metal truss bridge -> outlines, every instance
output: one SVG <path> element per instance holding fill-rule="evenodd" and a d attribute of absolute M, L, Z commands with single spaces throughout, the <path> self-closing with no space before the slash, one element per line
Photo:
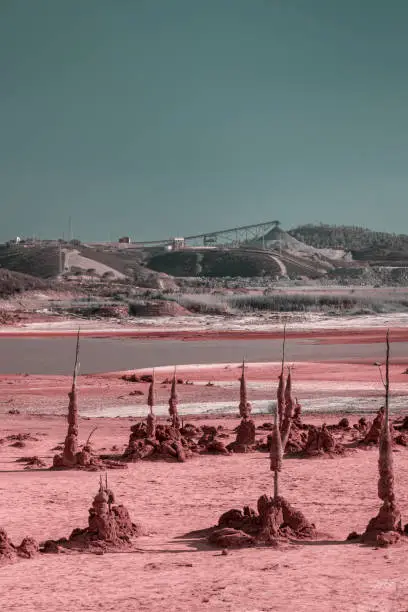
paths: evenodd
<path fill-rule="evenodd" d="M 280 225 L 279 221 L 275 220 L 262 223 L 243 226 L 191 236 L 184 237 L 185 243 L 191 246 L 207 246 L 218 245 L 235 246 L 262 239 L 266 234 Z"/>
<path fill-rule="evenodd" d="M 248 225 L 194 235 L 182 237 L 186 246 L 196 247 L 223 246 L 235 247 L 250 242 L 259 240 L 273 229 L 280 226 L 280 222 L 276 220 L 262 223 Z M 174 238 L 154 241 L 132 242 L 129 246 L 135 248 L 135 247 L 164 246 L 173 244 Z"/>

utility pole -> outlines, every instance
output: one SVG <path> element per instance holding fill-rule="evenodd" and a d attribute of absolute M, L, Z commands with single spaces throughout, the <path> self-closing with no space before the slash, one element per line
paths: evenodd
<path fill-rule="evenodd" d="M 72 218 L 73 217 L 69 216 L 69 228 L 68 235 L 69 241 L 72 241 L 73 237 L 72 236 Z"/>
<path fill-rule="evenodd" d="M 59 274 L 61 275 L 63 271 L 62 260 L 62 251 L 61 244 L 59 241 Z"/>

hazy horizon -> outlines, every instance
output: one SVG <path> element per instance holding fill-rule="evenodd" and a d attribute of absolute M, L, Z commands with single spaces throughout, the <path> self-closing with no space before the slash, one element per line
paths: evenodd
<path fill-rule="evenodd" d="M 405 202 L 408 183 L 408 83 L 406 78 L 408 5 L 402 0 L 341 0 L 172 0 L 4 0 L 0 5 L 0 67 L 2 78 L 0 125 L 0 198 L 2 215 L 0 242 L 18 236 L 68 237 L 70 216 L 73 236 L 85 241 L 112 240 L 126 234 L 139 241 L 203 233 L 278 219 L 285 230 L 307 223 L 356 225 L 382 231 L 408 234 L 408 208 Z"/>

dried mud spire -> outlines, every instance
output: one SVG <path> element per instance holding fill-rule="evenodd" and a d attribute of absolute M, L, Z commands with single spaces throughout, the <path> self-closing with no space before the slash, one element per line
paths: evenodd
<path fill-rule="evenodd" d="M 64 444 L 63 459 L 65 463 L 74 464 L 76 460 L 76 454 L 78 451 L 78 411 L 77 400 L 76 381 L 78 374 L 80 365 L 79 361 L 80 343 L 80 329 L 78 329 L 76 347 L 75 361 L 73 373 L 71 390 L 69 394 L 68 417 L 68 432 Z"/>
<path fill-rule="evenodd" d="M 279 380 L 277 394 L 277 402 L 279 422 L 279 427 L 282 424 L 285 411 L 285 389 L 284 376 L 285 356 L 286 334 L 286 324 L 284 327 L 283 334 L 282 355 L 281 372 L 279 376 Z"/>
<path fill-rule="evenodd" d="M 285 324 L 283 334 L 282 357 L 281 372 L 279 378 L 279 382 L 277 396 L 277 404 L 275 409 L 274 422 L 274 427 L 272 435 L 270 450 L 270 468 L 274 473 L 274 497 L 276 500 L 279 496 L 279 473 L 282 469 L 283 457 L 283 451 L 281 433 L 281 423 L 283 418 L 285 401 L 284 384 L 285 347 L 286 341 L 286 326 Z"/>
<path fill-rule="evenodd" d="M 172 422 L 173 427 L 179 430 L 180 424 L 178 413 L 178 404 L 177 385 L 176 372 L 176 368 L 174 368 L 174 372 L 171 387 L 171 391 L 169 401 L 169 412 Z"/>
<path fill-rule="evenodd" d="M 288 367 L 288 374 L 286 382 L 285 390 L 284 394 L 285 402 L 286 405 L 291 404 L 293 404 L 292 391 L 292 386 L 291 369 L 292 368 Z"/>
<path fill-rule="evenodd" d="M 92 430 L 81 450 L 78 450 L 78 411 L 76 387 L 76 381 L 79 370 L 80 331 L 78 328 L 75 362 L 72 381 L 72 387 L 69 393 L 68 420 L 68 431 L 65 440 L 62 454 L 55 455 L 53 459 L 53 464 L 51 469 L 90 469 L 94 470 L 108 467 L 113 468 L 123 469 L 123 463 L 109 460 L 103 460 L 93 455 L 90 443 L 91 438 L 97 427 Z"/>
<path fill-rule="evenodd" d="M 284 452 L 289 437 L 295 412 L 296 405 L 293 399 L 292 394 L 292 382 L 291 369 L 289 366 L 288 373 L 284 395 L 284 400 L 285 408 L 283 420 L 281 427 L 282 446 Z"/>
<path fill-rule="evenodd" d="M 245 366 L 245 361 L 243 358 L 242 367 L 242 373 L 240 379 L 240 394 L 239 413 L 242 419 L 248 419 L 250 415 L 251 411 L 251 405 L 248 399 L 246 380 L 245 370 L 246 364 Z"/>
<path fill-rule="evenodd" d="M 234 508 L 224 513 L 220 518 L 217 526 L 209 536 L 209 542 L 225 548 L 231 547 L 253 546 L 258 544 L 278 546 L 280 540 L 287 540 L 291 538 L 314 538 L 317 534 L 314 524 L 310 523 L 301 512 L 292 507 L 285 498 L 280 495 L 279 486 L 279 475 L 283 466 L 283 449 L 281 435 L 279 401 L 275 404 L 274 419 L 274 426 L 271 438 L 270 449 L 270 468 L 274 475 L 274 493 L 273 498 L 263 494 L 258 500 L 257 506 L 258 514 L 251 508 L 245 505 L 243 512 Z M 282 356 L 282 365 L 280 377 L 281 388 L 277 398 L 285 401 L 285 392 L 292 411 L 294 407 L 291 392 L 291 377 L 289 371 L 288 382 L 284 390 L 283 379 L 285 356 L 285 345 L 286 333 L 284 337 Z"/>
<path fill-rule="evenodd" d="M 390 386 L 389 377 L 389 360 L 390 352 L 389 329 L 386 336 L 386 373 L 384 386 L 385 388 L 385 398 L 384 421 L 380 437 L 379 450 L 379 472 L 378 493 L 381 500 L 391 502 L 395 502 L 394 485 L 393 460 L 392 451 L 392 439 L 389 420 L 389 390 Z"/>
<path fill-rule="evenodd" d="M 279 414 L 278 407 L 275 408 L 274 429 L 272 435 L 270 450 L 270 468 L 274 473 L 274 498 L 276 499 L 279 495 L 279 473 L 282 469 L 283 457 L 283 450 L 279 422 Z"/>
<path fill-rule="evenodd" d="M 383 502 L 378 515 L 371 520 L 368 525 L 366 531 L 363 535 L 363 539 L 375 541 L 380 544 L 387 545 L 397 540 L 402 530 L 401 523 L 401 515 L 395 499 L 394 482 L 393 457 L 392 452 L 392 439 L 389 420 L 389 392 L 390 388 L 389 373 L 389 362 L 390 352 L 389 329 L 386 336 L 386 366 L 384 386 L 385 390 L 385 395 L 384 418 L 379 441 L 379 460 L 378 465 L 379 469 L 378 492 L 379 497 Z"/>
<path fill-rule="evenodd" d="M 149 412 L 147 416 L 147 438 L 155 438 L 156 432 L 156 417 L 154 414 L 153 409 L 155 401 L 155 371 L 153 368 L 152 376 L 152 380 L 149 387 L 148 400 Z"/>
<path fill-rule="evenodd" d="M 155 370 L 153 367 L 152 376 L 152 380 L 149 387 L 147 405 L 148 403 L 150 413 L 153 414 L 153 408 L 155 404 Z"/>
<path fill-rule="evenodd" d="M 76 385 L 76 380 L 79 370 L 80 364 L 79 360 L 80 346 L 80 328 L 78 328 L 77 336 L 76 349 L 75 360 L 73 374 L 73 381 L 72 383 L 73 389 Z"/>
<path fill-rule="evenodd" d="M 301 415 L 302 407 L 298 400 L 297 396 L 295 399 L 294 412 L 293 418 L 298 422 L 302 421 L 301 420 Z"/>

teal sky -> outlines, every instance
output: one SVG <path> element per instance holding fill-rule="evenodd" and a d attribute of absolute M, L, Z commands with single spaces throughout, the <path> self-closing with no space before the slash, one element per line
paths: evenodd
<path fill-rule="evenodd" d="M 74 236 L 84 240 L 106 240 L 127 234 L 140 241 L 189 234 L 277 219 L 287 228 L 310 221 L 365 226 L 408 234 L 408 1 L 395 0 L 0 0 L 0 205 L 1 209 L 0 240 L 21 236 L 59 237 L 68 233 L 68 218 L 72 215 Z"/>

